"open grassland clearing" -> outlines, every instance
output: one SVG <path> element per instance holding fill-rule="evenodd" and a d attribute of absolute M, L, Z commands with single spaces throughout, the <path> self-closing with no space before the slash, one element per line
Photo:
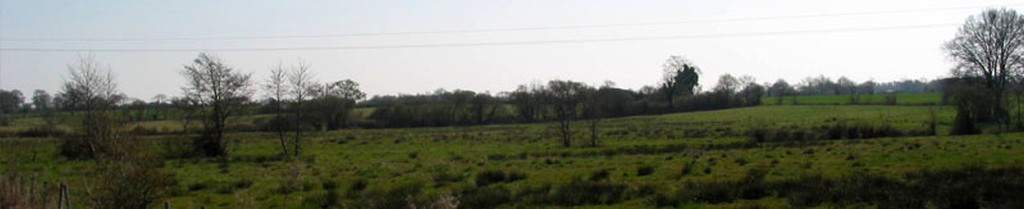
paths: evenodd
<path fill-rule="evenodd" d="M 765 106 L 715 111 L 606 119 L 599 124 L 600 146 L 590 147 L 586 121 L 575 121 L 574 147 L 561 148 L 555 123 L 398 129 L 362 129 L 308 133 L 301 157 L 283 159 L 274 133 L 251 132 L 232 134 L 228 157 L 222 159 L 202 158 L 168 158 L 161 169 L 173 175 L 169 204 L 176 208 L 217 208 L 250 205 L 262 208 L 318 208 L 323 207 L 386 208 L 435 205 L 447 198 L 456 198 L 464 208 L 515 207 L 550 207 L 563 206 L 627 208 L 669 206 L 760 206 L 874 205 L 887 207 L 960 204 L 969 200 L 945 203 L 936 201 L 952 192 L 900 200 L 880 201 L 870 197 L 873 183 L 891 186 L 884 190 L 901 195 L 927 189 L 914 182 L 947 180 L 959 175 L 973 180 L 963 184 L 986 188 L 994 182 L 1012 189 L 1021 185 L 1019 168 L 1024 162 L 1024 134 L 945 136 L 954 112 L 950 107 L 904 106 Z M 94 162 L 67 160 L 57 157 L 57 139 L 49 138 L 0 138 L 0 168 L 8 175 L 26 176 L 39 181 L 69 183 L 73 199 L 85 196 L 82 186 L 90 183 L 85 175 L 94 169 Z M 821 138 L 787 141 L 757 142 L 747 132 L 753 128 L 804 129 L 815 134 L 828 135 L 819 127 L 837 124 L 886 125 L 902 129 L 928 129 L 933 111 L 939 136 L 860 138 Z M 170 155 L 190 141 L 179 135 L 144 136 L 149 145 L 148 151 Z M 1012 197 L 976 195 L 980 197 L 1005 198 L 974 203 L 989 206 L 1006 206 L 1016 200 Z M 973 198 L 971 189 L 936 183 L 930 190 L 955 189 Z"/>

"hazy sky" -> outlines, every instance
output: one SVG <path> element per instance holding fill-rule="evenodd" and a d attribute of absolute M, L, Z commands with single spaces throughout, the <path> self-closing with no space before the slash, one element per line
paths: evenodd
<path fill-rule="evenodd" d="M 820 75 L 834 77 L 845 75 L 856 81 L 888 81 L 906 78 L 935 78 L 947 74 L 952 65 L 941 48 L 968 16 L 979 13 L 990 5 L 1021 10 L 1023 1 L 947 1 L 925 0 L 792 1 L 788 0 L 684 1 L 509 0 L 505 1 L 456 0 L 422 1 L 271 1 L 257 0 L 223 1 L 28 1 L 0 0 L 0 49 L 0 87 L 6 89 L 56 91 L 67 73 L 67 65 L 87 53 L 111 67 L 123 92 L 134 98 L 148 99 L 157 94 L 180 95 L 184 80 L 178 72 L 202 51 L 211 51 L 239 71 L 254 73 L 255 80 L 262 81 L 271 65 L 309 62 L 321 82 L 354 79 L 369 94 L 425 93 L 439 88 L 497 92 L 513 90 L 519 84 L 556 79 L 569 79 L 597 85 L 609 80 L 631 90 L 656 83 L 662 72 L 661 65 L 669 55 L 682 55 L 703 69 L 702 85 L 708 90 L 721 74 L 750 75 L 765 83 L 782 78 L 794 83 L 805 77 Z M 90 52 L 58 51 L 16 51 L 11 49 L 95 49 Z M 358 36 L 328 36 L 335 34 L 397 33 L 403 34 Z M 217 49 L 290 49 L 294 50 L 221 51 Z M 412 31 L 477 31 L 446 33 L 403 33 Z M 491 30 L 512 28 L 547 28 L 543 30 Z M 614 27 L 573 27 L 582 25 L 618 25 Z M 284 36 L 318 36 L 301 38 L 280 38 Z M 305 50 L 324 47 L 336 49 Z"/>

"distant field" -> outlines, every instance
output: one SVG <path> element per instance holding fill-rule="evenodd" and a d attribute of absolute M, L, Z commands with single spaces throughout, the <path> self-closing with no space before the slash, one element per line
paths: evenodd
<path fill-rule="evenodd" d="M 589 136 L 584 122 L 576 122 L 575 147 L 560 148 L 556 125 L 551 123 L 460 127 L 356 130 L 311 133 L 304 142 L 305 155 L 294 162 L 275 158 L 279 150 L 276 139 L 270 133 L 235 133 L 230 147 L 231 157 L 223 164 L 211 159 L 168 159 L 163 169 L 173 174 L 176 182 L 167 201 L 175 208 L 228 208 L 248 201 L 260 208 L 319 208 L 329 190 L 337 190 L 341 203 L 353 207 L 375 201 L 404 201 L 408 198 L 434 199 L 445 194 L 459 196 L 463 207 L 483 204 L 481 200 L 492 200 L 505 207 L 550 207 L 567 206 L 603 208 L 651 208 L 656 205 L 651 198 L 667 198 L 683 207 L 740 207 L 744 206 L 791 207 L 792 197 L 770 195 L 753 199 L 722 202 L 686 201 L 692 183 L 739 181 L 754 170 L 765 171 L 764 181 L 785 181 L 812 175 L 834 178 L 856 175 L 875 175 L 899 180 L 906 172 L 959 168 L 965 165 L 978 165 L 995 168 L 1021 166 L 1024 159 L 1024 134 L 985 135 L 957 137 L 941 135 L 947 132 L 954 113 L 951 107 L 852 105 L 836 106 L 766 106 L 703 112 L 631 117 L 603 120 L 599 129 L 600 147 L 587 147 Z M 0 140 L 0 171 L 25 175 L 49 182 L 65 181 L 72 185 L 72 197 L 83 198 L 84 172 L 94 168 L 92 161 L 65 161 L 56 155 L 57 139 L 9 138 Z M 903 129 L 925 129 L 931 121 L 930 112 L 935 113 L 940 136 L 931 136 L 817 141 L 813 143 L 753 143 L 745 132 L 752 128 L 802 129 L 837 124 L 886 124 Z M 521 174 L 524 178 L 483 185 L 479 182 L 486 170 Z M 300 170 L 298 177 L 302 190 L 286 194 L 279 190 L 287 181 L 291 168 Z M 144 137 L 161 146 L 171 143 L 188 143 L 182 136 Z M 561 195 L 621 189 L 621 193 L 601 193 L 598 197 Z M 579 203 L 543 199 L 556 198 L 582 198 Z M 597 198 L 603 201 L 592 202 L 587 198 Z M 327 181 L 337 186 L 324 187 Z M 162 148 L 154 147 L 154 152 L 161 152 Z"/>
<path fill-rule="evenodd" d="M 787 105 L 799 104 L 804 105 L 840 105 L 851 104 L 852 100 L 850 95 L 801 95 L 795 97 L 795 103 L 793 95 L 781 98 L 781 105 Z M 941 104 L 942 93 L 898 93 L 896 96 L 896 104 L 905 105 Z M 875 93 L 877 94 L 863 95 L 859 96 L 858 100 L 858 104 L 882 104 L 886 102 L 885 98 L 886 94 L 882 93 Z M 761 102 L 765 105 L 779 105 L 780 101 L 778 97 L 764 97 Z"/>
<path fill-rule="evenodd" d="M 183 121 L 174 119 L 168 120 L 148 120 L 132 124 L 142 127 L 161 133 L 173 133 L 180 132 L 184 129 Z M 45 123 L 41 117 L 19 117 L 16 118 L 13 126 L 0 126 L 0 132 L 13 132 L 22 131 Z M 273 114 L 259 114 L 257 115 L 248 115 L 233 117 L 228 120 L 229 124 L 236 125 L 251 125 L 256 120 L 266 120 L 272 118 Z M 70 131 L 75 124 L 71 124 L 76 116 L 63 113 L 57 116 L 58 128 L 63 130 Z M 360 118 L 364 119 L 370 116 L 375 108 L 369 107 L 355 108 L 352 113 L 354 118 Z M 190 129 L 199 129 L 201 126 L 198 121 L 193 121 L 190 125 Z"/>

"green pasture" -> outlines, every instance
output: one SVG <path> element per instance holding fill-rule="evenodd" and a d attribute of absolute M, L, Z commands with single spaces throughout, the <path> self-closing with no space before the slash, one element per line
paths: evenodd
<path fill-rule="evenodd" d="M 325 182 L 337 182 L 342 205 L 359 201 L 363 194 L 409 185 L 420 185 L 424 197 L 435 197 L 476 187 L 474 176 L 485 171 L 510 171 L 525 174 L 525 179 L 488 185 L 522 192 L 539 185 L 558 185 L 578 179 L 589 179 L 598 171 L 607 170 L 609 174 L 603 181 L 628 185 L 627 192 L 649 187 L 669 193 L 681 190 L 687 182 L 710 182 L 741 179 L 751 169 L 767 170 L 766 180 L 782 180 L 814 175 L 836 178 L 863 173 L 898 178 L 905 172 L 936 169 L 950 169 L 970 165 L 1001 167 L 1024 165 L 1024 134 L 946 136 L 955 112 L 951 107 L 858 105 L 792 106 L 786 105 L 753 107 L 702 112 L 606 119 L 599 122 L 600 146 L 590 147 L 588 121 L 574 121 L 574 147 L 561 147 L 556 123 L 427 128 L 348 130 L 309 133 L 304 136 L 302 156 L 289 160 L 279 159 L 280 146 L 274 133 L 231 133 L 228 159 L 179 158 L 166 160 L 162 169 L 172 174 L 175 182 L 166 201 L 174 208 L 235 208 L 242 204 L 262 208 L 319 208 L 316 201 L 326 196 Z M 48 182 L 69 182 L 72 196 L 80 199 L 87 194 L 82 190 L 89 182 L 84 173 L 94 168 L 92 161 L 65 160 L 57 155 L 58 138 L 0 138 L 0 172 L 25 176 Z M 835 140 L 804 144 L 759 143 L 748 146 L 731 146 L 749 143 L 745 130 L 756 127 L 799 128 L 839 123 L 888 124 L 898 128 L 919 129 L 927 127 L 933 119 L 937 125 L 939 136 Z M 786 199 L 772 197 L 715 204 L 687 203 L 681 207 L 738 207 L 742 205 L 758 205 L 766 207 L 787 207 Z M 152 152 L 164 152 L 171 146 L 188 142 L 188 136 L 162 135 L 141 137 L 150 143 Z M 574 206 L 584 208 L 651 208 L 648 198 L 631 198 L 608 205 L 585 204 Z M 280 188 L 290 182 L 301 184 L 301 190 L 291 193 L 280 193 Z M 173 121 L 144 122 L 148 126 L 181 126 Z M 510 202 L 502 207 L 557 207 Z M 906 101 L 928 101 L 929 95 L 907 95 Z M 365 183 L 365 190 L 352 189 L 357 182 Z M 641 168 L 650 168 L 652 172 L 641 176 Z"/>

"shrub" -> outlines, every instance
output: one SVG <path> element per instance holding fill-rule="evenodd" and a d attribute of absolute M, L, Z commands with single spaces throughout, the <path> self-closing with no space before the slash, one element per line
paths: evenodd
<path fill-rule="evenodd" d="M 89 200 L 94 208 L 122 208 L 126 209 L 135 208 L 147 208 L 168 193 L 167 187 L 172 184 L 169 175 L 163 172 L 158 167 L 157 158 L 137 158 L 133 159 L 123 158 L 117 161 L 99 163 L 93 178 L 95 182 L 88 191 Z"/>
<path fill-rule="evenodd" d="M 459 207 L 464 208 L 496 208 L 504 204 L 510 203 L 512 200 L 511 192 L 507 189 L 499 186 L 500 187 L 471 187 L 459 192 Z"/>
<path fill-rule="evenodd" d="M 801 142 L 823 140 L 856 139 L 878 138 L 883 137 L 918 136 L 932 135 L 931 129 L 905 129 L 897 128 L 889 124 L 870 124 L 864 123 L 848 124 L 844 122 L 840 122 L 829 125 L 824 125 L 812 128 L 781 127 L 777 128 L 752 128 L 747 131 L 747 134 L 753 142 Z"/>
<path fill-rule="evenodd" d="M 688 163 L 681 168 L 680 172 L 680 176 L 685 176 L 691 174 L 695 166 L 695 163 L 693 162 L 690 163 Z"/>
<path fill-rule="evenodd" d="M 426 198 L 421 195 L 422 186 L 418 184 L 406 184 L 388 189 L 377 189 L 368 191 L 362 195 L 360 199 L 354 204 L 354 208 L 384 209 L 401 208 L 413 208 L 417 206 L 429 206 L 432 201 Z"/>
<path fill-rule="evenodd" d="M 653 166 L 647 165 L 643 165 L 645 166 L 640 166 L 637 170 L 637 176 L 645 176 L 653 174 L 655 169 L 654 168 Z"/>
<path fill-rule="evenodd" d="M 369 184 L 365 179 L 357 179 L 357 180 L 353 182 L 349 189 L 349 193 L 355 193 L 360 192 L 366 189 Z"/>
<path fill-rule="evenodd" d="M 341 204 L 339 201 L 340 195 L 338 191 L 337 183 L 333 181 L 327 180 L 321 183 L 324 190 L 323 192 L 315 192 L 308 198 L 304 200 L 304 205 L 310 205 L 314 206 L 318 208 L 335 208 L 341 206 Z"/>
<path fill-rule="evenodd" d="M 465 177 L 462 173 L 454 172 L 446 170 L 439 170 L 441 171 L 436 171 L 432 173 L 432 178 L 437 186 L 444 185 L 449 183 L 458 182 L 462 181 Z"/>
<path fill-rule="evenodd" d="M 25 130 L 16 132 L 16 136 L 21 137 L 60 137 L 65 135 L 66 133 L 65 131 L 53 126 L 43 125 L 37 125 Z"/>
<path fill-rule="evenodd" d="M 610 175 L 610 170 L 612 169 L 599 169 L 601 170 L 594 171 L 590 176 L 590 181 L 600 181 L 608 179 Z"/>
<path fill-rule="evenodd" d="M 685 183 L 682 189 L 677 193 L 677 197 L 684 201 L 702 203 L 710 203 L 714 204 L 718 203 L 731 202 L 737 199 L 759 199 L 768 195 L 769 191 L 763 180 L 767 171 L 758 169 L 751 169 L 741 180 L 732 180 L 709 182 L 702 183 L 690 182 Z"/>
<path fill-rule="evenodd" d="M 590 204 L 612 204 L 617 203 L 623 200 L 623 195 L 628 187 L 621 183 L 585 181 L 575 178 L 569 182 L 556 187 L 548 199 L 555 205 L 570 206 Z"/>
<path fill-rule="evenodd" d="M 515 171 L 511 171 L 507 172 L 499 170 L 487 170 L 489 171 L 484 171 L 476 175 L 475 182 L 478 187 L 481 187 L 496 183 L 508 182 L 512 182 L 520 180 L 526 179 L 526 175 L 523 173 Z"/>

